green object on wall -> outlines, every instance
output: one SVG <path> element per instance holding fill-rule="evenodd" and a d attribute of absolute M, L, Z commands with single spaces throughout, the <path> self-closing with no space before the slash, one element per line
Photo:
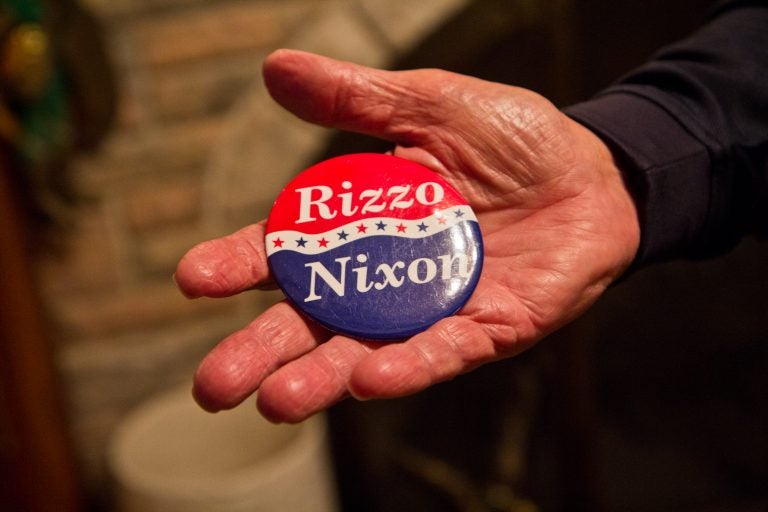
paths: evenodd
<path fill-rule="evenodd" d="M 22 169 L 28 169 L 43 165 L 52 155 L 62 152 L 71 144 L 72 136 L 71 118 L 64 75 L 57 63 L 57 56 L 47 28 L 46 9 L 43 3 L 31 0 L 0 0 L 0 77 L 2 81 L 2 107 L 7 122 L 16 124 L 5 128 L 3 134 L 14 151 Z"/>

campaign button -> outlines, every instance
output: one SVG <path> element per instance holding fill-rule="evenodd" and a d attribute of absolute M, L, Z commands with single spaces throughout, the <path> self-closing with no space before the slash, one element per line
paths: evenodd
<path fill-rule="evenodd" d="M 394 156 L 366 153 L 336 157 L 317 164 L 300 173 L 277 197 L 267 221 L 265 240 L 269 266 L 276 282 L 296 307 L 330 330 L 362 339 L 379 340 L 397 340 L 409 337 L 427 328 L 438 320 L 455 313 L 466 303 L 478 283 L 483 261 L 482 237 L 476 216 L 466 200 L 442 177 L 422 165 Z"/>

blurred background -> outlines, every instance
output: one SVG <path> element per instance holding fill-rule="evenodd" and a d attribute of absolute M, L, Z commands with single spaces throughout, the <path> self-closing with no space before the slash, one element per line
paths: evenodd
<path fill-rule="evenodd" d="M 288 46 L 382 68 L 439 67 L 534 89 L 562 106 L 584 99 L 701 23 L 712 1 L 465 0 L 0 0 L 1 153 L 0 244 L 0 511 L 113 511 L 115 480 L 108 461 L 110 441 L 130 413 L 167 388 L 188 382 L 199 359 L 217 342 L 280 297 L 253 292 L 231 299 L 188 301 L 177 292 L 171 277 L 178 260 L 190 246 L 264 218 L 276 194 L 293 174 L 321 158 L 347 152 L 388 149 L 378 141 L 308 126 L 281 111 L 269 98 L 260 79 L 260 62 L 273 49 Z M 747 238 L 732 254 L 708 262 L 675 262 L 644 270 L 615 287 L 585 316 L 517 359 L 491 365 L 413 397 L 385 402 L 342 402 L 325 416 L 339 511 L 765 511 L 768 506 L 768 310 L 765 242 Z"/>

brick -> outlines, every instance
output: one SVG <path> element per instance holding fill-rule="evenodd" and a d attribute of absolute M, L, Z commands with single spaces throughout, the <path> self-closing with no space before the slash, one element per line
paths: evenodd
<path fill-rule="evenodd" d="M 246 90 L 260 79 L 260 63 L 263 58 L 263 52 L 221 57 L 217 59 L 198 60 L 181 65 L 171 65 L 159 67 L 153 70 L 150 84 L 147 88 L 147 101 L 151 104 L 154 115 L 162 122 L 172 120 L 222 114 L 230 110 L 236 103 Z"/>
<path fill-rule="evenodd" d="M 62 341 L 69 342 L 116 335 L 121 333 L 150 330 L 169 323 L 189 320 L 195 318 L 220 314 L 235 305 L 237 298 L 221 299 L 205 299 L 188 300 L 182 296 L 169 277 L 163 282 L 141 284 L 128 289 L 118 289 L 97 293 L 82 294 L 60 297 L 49 305 L 51 317 L 60 334 Z"/>
<path fill-rule="evenodd" d="M 141 183 L 123 196 L 126 223 L 131 230 L 138 231 L 166 228 L 170 226 L 190 223 L 198 219 L 200 214 L 202 195 L 200 181 L 193 176 L 182 175 L 175 179 L 148 180 Z"/>
<path fill-rule="evenodd" d="M 209 172 L 205 174 L 206 188 L 210 193 L 208 199 L 210 207 L 225 217 L 233 217 L 243 223 L 250 223 L 267 215 L 268 211 L 277 195 L 287 183 L 309 160 L 311 155 L 320 150 L 329 131 L 304 123 L 281 109 L 270 99 L 264 87 L 255 90 L 240 104 L 240 108 L 231 119 L 231 129 L 224 134 L 210 163 Z"/>
<path fill-rule="evenodd" d="M 59 243 L 49 250 L 38 252 L 35 264 L 41 291 L 45 299 L 49 301 L 57 300 L 57 296 L 62 294 L 86 292 L 112 288 L 116 285 L 118 277 L 118 266 L 114 236 L 109 227 L 103 209 L 97 205 L 80 208 L 71 226 L 62 229 Z"/>
<path fill-rule="evenodd" d="M 417 43 L 449 16 L 468 3 L 468 0 L 421 0 L 417 2 L 410 0 L 359 0 L 364 9 L 372 20 L 385 35 L 391 44 L 400 52 L 404 52 Z"/>
<path fill-rule="evenodd" d="M 212 237 L 207 235 L 196 225 L 177 227 L 145 233 L 138 236 L 134 247 L 137 271 L 139 275 L 145 278 L 155 277 L 161 275 L 171 275 L 174 271 L 179 260 L 189 249 L 198 243 Z"/>
<path fill-rule="evenodd" d="M 82 0 L 82 4 L 93 13 L 101 19 L 121 18 L 149 13 L 162 9 L 166 10 L 199 4 L 202 0 L 144 0 L 140 1 L 132 0 Z"/>
<path fill-rule="evenodd" d="M 210 157 L 217 140 L 221 135 L 225 126 L 222 118 L 214 117 L 194 120 L 145 130 L 140 135 L 124 132 L 116 133 L 94 154 L 81 156 L 72 162 L 72 183 L 76 191 L 85 196 L 98 197 L 144 180 L 155 179 L 157 175 L 177 173 L 186 174 L 194 174 L 200 172 Z"/>
<path fill-rule="evenodd" d="M 190 377 L 202 357 L 217 343 L 232 332 L 242 327 L 250 320 L 235 310 L 215 317 L 189 319 L 185 322 L 165 324 L 153 330 L 113 335 L 88 341 L 71 343 L 62 346 L 57 360 L 61 371 L 70 383 L 68 390 L 73 410 L 78 416 L 92 412 L 114 409 L 129 409 L 144 398 L 171 383 Z"/>
<path fill-rule="evenodd" d="M 182 322 L 166 323 L 154 329 L 107 335 L 103 337 L 68 343 L 61 346 L 57 353 L 57 365 L 69 384 L 67 391 L 72 410 L 78 419 L 88 414 L 117 409 L 128 410 L 146 397 L 174 383 L 191 377 L 194 370 L 204 355 L 220 341 L 233 332 L 247 325 L 253 317 L 271 304 L 274 297 L 270 294 L 255 293 L 248 296 L 241 296 L 237 301 L 237 307 L 230 307 L 226 312 L 212 317 L 193 317 Z"/>
<path fill-rule="evenodd" d="M 138 97 L 132 87 L 127 84 L 123 83 L 117 96 L 115 108 L 114 131 L 121 130 L 139 130 L 142 125 L 154 113 L 150 112 L 148 105 Z"/>
<path fill-rule="evenodd" d="M 137 49 L 147 64 L 155 66 L 263 48 L 273 46 L 286 37 L 292 21 L 296 19 L 297 13 L 302 11 L 303 3 L 291 2 L 252 2 L 208 2 L 189 9 L 167 12 L 144 18 L 135 25 L 135 36 L 138 44 Z"/>
<path fill-rule="evenodd" d="M 371 32 L 364 18 L 360 16 L 359 11 L 354 4 L 348 1 L 339 1 L 327 5 L 325 8 L 317 9 L 312 17 L 306 20 L 286 43 L 288 47 L 309 51 L 339 59 L 346 60 L 370 66 L 382 67 L 388 64 L 391 56 L 388 48 L 381 44 L 381 40 Z"/>

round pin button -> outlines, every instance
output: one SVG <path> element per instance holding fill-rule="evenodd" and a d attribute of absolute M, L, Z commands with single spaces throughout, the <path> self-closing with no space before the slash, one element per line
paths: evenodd
<path fill-rule="evenodd" d="M 422 165 L 397 157 L 379 154 L 352 154 L 327 160 L 302 171 L 279 195 L 268 218 L 265 239 L 269 265 L 276 282 L 294 305 L 319 323 L 336 332 L 364 339 L 379 340 L 398 340 L 414 335 L 441 319 L 455 313 L 465 304 L 478 282 L 483 260 L 482 239 L 476 216 L 464 198 L 440 176 Z"/>

